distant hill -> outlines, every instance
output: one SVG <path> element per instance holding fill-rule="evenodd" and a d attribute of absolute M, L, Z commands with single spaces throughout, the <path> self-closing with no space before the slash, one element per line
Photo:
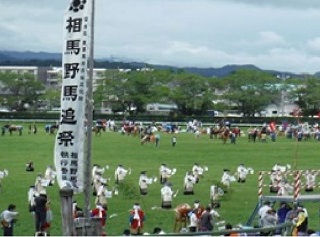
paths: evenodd
<path fill-rule="evenodd" d="M 39 52 L 23 51 L 25 52 L 9 51 L 0 51 L 0 62 L 6 60 L 5 57 L 9 57 L 12 60 L 61 60 L 62 56 L 62 54 L 60 53 L 55 53 Z M 4 55 L 4 59 L 3 57 Z"/>
<path fill-rule="evenodd" d="M 182 68 L 166 65 L 153 65 L 147 64 L 143 62 L 130 62 L 124 59 L 118 59 L 119 61 L 114 57 L 109 58 L 97 59 L 95 61 L 95 67 L 100 68 L 112 68 L 110 69 L 122 68 L 135 69 L 145 67 L 151 67 L 157 69 L 169 69 L 178 70 L 180 69 L 190 73 L 198 74 L 207 77 L 215 77 L 219 78 L 224 77 L 239 69 L 244 69 L 261 70 L 270 73 L 274 75 L 278 75 L 283 74 L 298 78 L 303 78 L 306 76 L 302 74 L 296 74 L 288 72 L 284 72 L 272 70 L 263 70 L 259 68 L 254 65 L 246 64 L 248 65 L 227 65 L 220 68 L 216 68 L 180 67 Z M 12 51 L 0 51 L 0 65 L 13 66 L 61 66 L 62 53 L 35 52 L 27 51 L 22 52 Z M 313 75 L 319 77 L 320 77 L 320 72 L 318 72 Z"/>

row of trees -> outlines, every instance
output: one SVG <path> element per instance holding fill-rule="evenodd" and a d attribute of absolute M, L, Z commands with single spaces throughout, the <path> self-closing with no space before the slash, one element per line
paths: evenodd
<path fill-rule="evenodd" d="M 209 110 L 225 110 L 235 109 L 241 112 L 244 116 L 251 117 L 262 111 L 270 104 L 280 105 L 284 91 L 288 99 L 296 102 L 306 115 L 315 115 L 320 109 L 320 78 L 308 77 L 301 79 L 291 78 L 284 80 L 280 80 L 275 76 L 262 71 L 245 69 L 237 71 L 224 78 L 209 78 L 194 74 L 187 73 L 183 71 L 163 70 L 153 70 L 122 72 L 117 70 L 106 70 L 105 79 L 99 81 L 97 88 L 94 92 L 95 109 L 101 108 L 102 102 L 107 102 L 114 112 L 123 111 L 139 114 L 146 112 L 146 105 L 150 103 L 157 103 L 176 104 L 179 109 L 175 112 L 185 115 L 204 115 Z M 32 75 L 28 74 L 7 73 L 0 73 L 0 89 L 5 96 L 1 96 L 0 105 L 5 106 L 17 111 L 30 110 L 36 110 L 45 103 L 51 107 L 59 105 L 61 91 L 52 89 L 45 89 L 45 86 Z"/>

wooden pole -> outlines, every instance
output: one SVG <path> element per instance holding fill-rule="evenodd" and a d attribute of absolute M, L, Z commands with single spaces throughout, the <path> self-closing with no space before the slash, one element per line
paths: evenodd
<path fill-rule="evenodd" d="M 88 64 L 89 66 L 89 75 L 87 87 L 87 137 L 86 152 L 85 167 L 84 174 L 85 172 L 84 189 L 84 193 L 85 197 L 84 204 L 84 216 L 89 219 L 90 216 L 90 198 L 92 194 L 91 189 L 91 182 L 92 176 L 91 172 L 92 160 L 92 131 L 91 131 L 93 120 L 93 91 L 92 87 L 93 81 L 94 54 L 94 12 L 95 8 L 94 6 L 95 2 L 96 1 L 92 0 L 91 21 L 90 44 L 90 52 Z"/>
<path fill-rule="evenodd" d="M 73 220 L 72 208 L 73 200 L 72 201 L 73 195 L 73 190 L 70 188 L 62 188 L 59 193 L 60 195 L 61 200 L 61 204 L 62 222 L 62 235 L 65 236 L 72 236 L 74 231 L 73 224 L 74 223 Z"/>

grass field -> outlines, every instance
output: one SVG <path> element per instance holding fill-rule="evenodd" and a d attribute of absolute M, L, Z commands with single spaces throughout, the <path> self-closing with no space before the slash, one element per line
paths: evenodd
<path fill-rule="evenodd" d="M 93 136 L 92 162 L 103 166 L 109 165 L 110 169 L 106 171 L 104 177 L 112 177 L 110 186 L 114 188 L 114 171 L 118 164 L 132 168 L 132 174 L 126 177 L 126 182 L 120 190 L 119 195 L 109 199 L 109 215 L 117 213 L 117 216 L 108 220 L 106 230 L 108 235 L 122 235 L 123 229 L 128 228 L 128 210 L 138 201 L 146 214 L 145 231 L 150 233 L 156 225 L 171 233 L 173 227 L 173 212 L 169 210 L 152 210 L 152 206 L 161 206 L 160 191 L 161 186 L 158 182 L 149 186 L 149 195 L 142 199 L 139 194 L 138 179 L 141 170 L 146 170 L 149 176 L 158 176 L 158 171 L 161 164 L 165 163 L 172 168 L 177 168 L 177 172 L 171 179 L 174 192 L 179 188 L 179 193 L 173 202 L 174 206 L 185 202 L 192 204 L 197 198 L 205 205 L 209 203 L 209 189 L 212 184 L 220 181 L 224 168 L 229 168 L 233 174 L 239 164 L 243 163 L 248 167 L 252 167 L 255 171 L 253 175 L 249 175 L 246 183 L 240 184 L 236 182 L 232 183 L 230 192 L 222 200 L 220 209 L 218 211 L 223 219 L 235 225 L 247 221 L 258 201 L 258 171 L 263 170 L 269 171 L 275 163 L 288 164 L 297 169 L 320 169 L 319 154 L 319 142 L 311 141 L 298 142 L 279 136 L 276 142 L 260 143 L 248 143 L 247 137 L 238 138 L 236 145 L 229 144 L 222 144 L 221 140 L 210 139 L 206 134 L 196 140 L 194 135 L 185 133 L 177 134 L 177 147 L 171 147 L 171 134 L 161 133 L 161 139 L 159 148 L 149 143 L 141 146 L 138 138 L 123 135 L 119 133 L 107 132 L 98 137 Z M 33 184 L 38 173 L 44 173 L 46 166 L 53 163 L 53 150 L 55 137 L 44 133 L 43 124 L 38 124 L 38 135 L 28 134 L 26 125 L 22 137 L 17 134 L 0 136 L 0 170 L 9 169 L 9 176 L 3 179 L 0 194 L 0 210 L 7 209 L 8 204 L 13 203 L 17 205 L 17 209 L 20 213 L 20 219 L 15 229 L 15 235 L 26 236 L 34 235 L 34 219 L 28 211 L 27 194 L 29 186 Z M 204 173 L 204 177 L 195 187 L 195 196 L 183 196 L 183 179 L 186 172 L 190 170 L 195 162 L 208 167 L 208 171 Z M 61 235 L 61 223 L 59 191 L 57 185 L 46 188 L 51 201 L 54 218 L 50 235 Z M 310 218 L 310 227 L 319 230 L 319 204 L 306 204 Z M 35 173 L 25 172 L 25 165 L 30 159 L 35 163 Z M 82 207 L 84 194 L 77 194 L 74 198 Z M 269 176 L 264 176 L 265 183 L 269 183 Z M 264 194 L 269 195 L 268 188 L 264 188 Z M 318 188 L 314 193 L 320 193 Z"/>

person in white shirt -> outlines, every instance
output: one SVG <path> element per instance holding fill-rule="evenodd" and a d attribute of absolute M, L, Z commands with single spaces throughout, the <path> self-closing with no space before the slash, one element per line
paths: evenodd
<path fill-rule="evenodd" d="M 224 169 L 224 172 L 221 179 L 221 183 L 228 188 L 230 187 L 230 183 L 234 181 L 235 181 L 235 177 L 229 174 L 230 169 L 229 171 L 229 169 Z"/>
<path fill-rule="evenodd" d="M 46 191 L 46 187 L 48 183 L 45 179 L 44 180 L 42 174 L 38 174 L 35 181 L 35 189 L 37 193 L 39 193 L 43 191 Z"/>
<path fill-rule="evenodd" d="M 261 225 L 261 221 L 265 216 L 267 212 L 268 211 L 272 209 L 271 207 L 271 203 L 269 201 L 265 201 L 263 205 L 260 208 L 258 212 L 258 214 L 260 218 L 260 223 Z"/>
<path fill-rule="evenodd" d="M 13 236 L 13 225 L 14 223 L 17 219 L 19 215 L 19 213 L 15 211 L 16 209 L 16 205 L 12 204 L 10 204 L 7 209 L 3 211 L 0 215 L 0 218 L 3 230 L 3 236 Z"/>
<path fill-rule="evenodd" d="M 48 180 L 49 184 L 49 186 L 50 186 L 54 185 L 56 174 L 56 172 L 54 171 L 52 166 L 50 165 L 49 165 L 46 170 L 45 173 L 44 179 Z"/>
<path fill-rule="evenodd" d="M 196 183 L 198 183 L 201 177 L 202 179 L 203 175 L 204 169 L 197 163 L 196 162 L 192 168 L 192 171 L 194 176 L 196 179 Z"/>
<path fill-rule="evenodd" d="M 313 173 L 310 171 L 306 171 L 306 174 L 305 172 L 304 176 L 306 180 L 306 182 L 305 191 L 308 192 L 312 192 L 316 185 L 316 179 L 317 173 Z"/>
<path fill-rule="evenodd" d="M 220 196 L 224 194 L 224 191 L 222 189 L 215 185 L 212 185 L 210 188 L 210 196 L 211 206 L 214 208 L 219 208 L 220 206 Z"/>
<path fill-rule="evenodd" d="M 163 184 L 167 182 L 168 182 L 168 180 L 171 176 L 175 174 L 176 170 L 177 169 L 172 169 L 172 170 L 169 168 L 168 167 L 166 164 L 162 164 L 159 169 L 160 179 L 160 183 Z"/>
<path fill-rule="evenodd" d="M 139 179 L 139 183 L 140 193 L 142 196 L 146 196 L 148 192 L 147 187 L 148 189 L 148 185 L 153 183 L 153 179 L 148 177 L 146 174 L 146 171 L 141 171 L 141 173 Z"/>
<path fill-rule="evenodd" d="M 237 169 L 237 180 L 239 183 L 243 183 L 246 182 L 246 178 L 249 172 L 247 168 L 243 165 L 245 164 L 240 164 Z"/>
<path fill-rule="evenodd" d="M 193 210 L 190 215 L 189 222 L 189 232 L 197 232 L 198 230 L 199 220 L 195 212 L 197 211 Z"/>
<path fill-rule="evenodd" d="M 34 207 L 35 203 L 34 201 L 36 196 L 39 196 L 39 192 L 38 194 L 37 192 L 34 185 L 30 186 L 28 193 L 28 198 L 29 208 L 29 212 L 34 212 Z"/>
<path fill-rule="evenodd" d="M 184 180 L 184 195 L 193 195 L 194 193 L 194 184 L 196 183 L 196 179 L 193 174 L 192 171 L 188 171 L 190 172 L 187 172 L 185 177 Z"/>
<path fill-rule="evenodd" d="M 127 170 L 120 164 L 115 171 L 115 183 L 118 184 L 122 182 L 123 182 L 124 179 L 127 174 L 130 174 L 130 170 L 131 169 Z"/>
<path fill-rule="evenodd" d="M 103 182 L 100 186 L 98 190 L 97 189 L 97 194 L 95 202 L 95 204 L 101 203 L 99 204 L 107 206 L 107 198 L 111 198 L 112 196 L 112 191 L 109 191 L 107 188 L 107 186 L 105 182 Z"/>
<path fill-rule="evenodd" d="M 167 181 L 161 189 L 161 198 L 162 202 L 161 207 L 164 209 L 170 209 L 172 207 L 173 193 L 172 189 L 171 188 L 172 184 L 168 182 Z"/>
<path fill-rule="evenodd" d="M 278 193 L 276 194 L 279 196 L 287 196 L 292 194 L 294 189 L 286 180 L 282 180 L 279 185 L 278 189 Z"/>

